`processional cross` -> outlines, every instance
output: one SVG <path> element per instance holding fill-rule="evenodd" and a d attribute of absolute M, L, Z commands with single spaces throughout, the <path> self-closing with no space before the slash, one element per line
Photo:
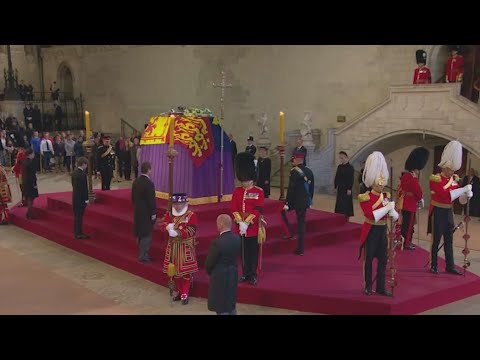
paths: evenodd
<path fill-rule="evenodd" d="M 221 74 L 222 79 L 220 84 L 212 83 L 213 88 L 221 88 L 220 109 L 220 115 L 221 137 L 221 149 L 220 172 L 220 186 L 218 198 L 218 202 L 222 202 L 221 201 L 223 197 L 223 193 L 224 163 L 224 127 L 223 129 L 224 121 L 224 108 L 225 88 L 232 88 L 232 84 L 226 84 L 226 73 L 222 69 Z"/>

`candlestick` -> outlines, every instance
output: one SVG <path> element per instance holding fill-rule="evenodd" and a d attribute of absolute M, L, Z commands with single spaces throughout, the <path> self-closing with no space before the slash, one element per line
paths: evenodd
<path fill-rule="evenodd" d="M 284 113 L 282 112 L 280 112 L 280 127 L 279 125 L 280 133 L 280 144 L 284 144 Z"/>
<path fill-rule="evenodd" d="M 169 148 L 173 148 L 174 146 L 174 140 L 175 122 L 175 115 L 171 115 L 170 118 L 170 129 L 169 136 L 170 134 L 169 141 Z"/>
<path fill-rule="evenodd" d="M 85 135 L 86 139 L 84 140 L 89 140 L 90 138 L 90 113 L 87 111 L 85 111 L 85 127 L 86 131 Z"/>

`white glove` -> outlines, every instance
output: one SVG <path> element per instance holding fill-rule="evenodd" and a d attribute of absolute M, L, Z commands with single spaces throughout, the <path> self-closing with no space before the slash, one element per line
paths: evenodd
<path fill-rule="evenodd" d="M 469 193 L 467 192 L 472 191 L 472 185 L 470 184 L 467 185 L 462 188 L 463 189 L 465 193 Z"/>
<path fill-rule="evenodd" d="M 156 215 L 152 215 L 151 217 L 151 221 L 155 221 L 156 219 Z"/>
<path fill-rule="evenodd" d="M 87 200 L 86 199 L 85 204 L 89 204 L 89 200 Z"/>
<path fill-rule="evenodd" d="M 394 202 L 390 202 L 385 206 L 383 207 L 373 211 L 374 218 L 377 223 L 379 221 L 392 210 L 394 210 Z"/>
<path fill-rule="evenodd" d="M 239 225 L 240 233 L 241 235 L 245 235 L 247 231 L 248 227 L 248 224 L 244 222 L 240 222 Z"/>
<path fill-rule="evenodd" d="M 423 197 L 418 203 L 418 208 L 420 209 L 424 208 L 425 204 Z"/>
<path fill-rule="evenodd" d="M 466 195 L 469 199 L 473 197 L 474 193 L 473 195 L 473 191 L 468 191 L 466 194 Z"/>
<path fill-rule="evenodd" d="M 395 209 L 395 203 L 394 201 L 391 201 L 385 206 L 390 210 L 388 211 L 393 210 Z"/>
<path fill-rule="evenodd" d="M 178 236 L 178 232 L 174 230 L 170 230 L 168 231 L 171 238 L 172 237 L 176 237 Z"/>
<path fill-rule="evenodd" d="M 288 205 L 284 205 L 283 209 L 284 211 L 288 211 L 289 209 Z"/>
<path fill-rule="evenodd" d="M 173 223 L 169 223 L 166 227 L 166 229 L 167 231 L 174 230 L 174 225 Z"/>
<path fill-rule="evenodd" d="M 392 217 L 392 219 L 394 222 L 398 220 L 399 216 L 398 212 L 394 209 L 390 210 L 388 214 Z"/>

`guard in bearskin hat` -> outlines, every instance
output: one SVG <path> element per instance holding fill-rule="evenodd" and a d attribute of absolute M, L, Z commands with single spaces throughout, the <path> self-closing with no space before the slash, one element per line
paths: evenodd
<path fill-rule="evenodd" d="M 438 274 L 437 259 L 438 251 L 441 238 L 443 237 L 446 266 L 446 272 L 458 275 L 464 274 L 455 268 L 453 253 L 453 230 L 455 226 L 454 221 L 452 203 L 458 198 L 461 204 L 466 204 L 469 198 L 473 197 L 472 186 L 469 184 L 463 187 L 460 187 L 458 175 L 454 173 L 462 167 L 462 146 L 460 142 L 454 140 L 448 143 L 443 151 L 440 163 L 438 165 L 441 169 L 440 173 L 431 175 L 429 181 L 429 187 L 432 194 L 428 220 L 428 228 L 427 233 L 432 235 L 433 241 L 432 241 L 430 265 L 432 273 Z"/>
<path fill-rule="evenodd" d="M 307 209 L 312 205 L 314 190 L 314 176 L 311 170 L 303 164 L 304 164 L 305 153 L 300 150 L 295 150 L 292 156 L 292 168 L 290 171 L 289 183 L 287 191 L 286 201 L 281 211 L 283 230 L 288 234 L 283 237 L 286 238 L 293 238 L 293 231 L 290 226 L 286 213 L 288 211 L 295 210 L 297 219 L 298 233 L 298 241 L 297 248 L 294 253 L 298 255 L 304 255 L 304 249 L 305 221 Z"/>
<path fill-rule="evenodd" d="M 459 54 L 460 46 L 456 45 L 451 45 L 453 46 L 449 46 L 450 57 L 448 58 L 446 72 L 446 82 L 449 83 L 462 82 L 464 70 L 464 57 Z"/>
<path fill-rule="evenodd" d="M 188 208 L 188 196 L 184 193 L 174 193 L 172 196 L 172 212 L 167 212 L 161 225 L 160 229 L 164 232 L 168 232 L 169 237 L 164 259 L 163 268 L 163 272 L 169 274 L 169 267 L 174 269 L 174 279 L 175 289 L 172 295 L 175 302 L 181 300 L 182 305 L 188 305 L 189 293 L 193 279 L 193 274 L 198 271 L 198 265 L 195 251 L 197 220 L 196 214 Z"/>
<path fill-rule="evenodd" d="M 257 285 L 257 269 L 259 254 L 259 230 L 262 225 L 262 216 L 264 205 L 264 193 L 263 189 L 254 185 L 256 178 L 256 170 L 254 160 L 254 156 L 250 153 L 244 152 L 237 155 L 235 161 L 237 179 L 241 182 L 241 186 L 236 188 L 233 193 L 231 203 L 231 210 L 236 225 L 233 229 L 242 237 L 242 265 L 243 275 L 239 280 L 239 282 L 249 281 L 252 285 Z"/>
<path fill-rule="evenodd" d="M 404 250 L 415 250 L 415 246 L 412 242 L 416 211 L 424 207 L 423 192 L 419 182 L 419 173 L 425 166 L 429 157 L 429 151 L 423 147 L 418 147 L 413 150 L 408 157 L 405 163 L 405 172 L 403 172 L 397 192 L 396 210 L 401 213 L 401 215 L 398 223 L 401 225 L 401 234 L 404 239 Z"/>
<path fill-rule="evenodd" d="M 423 50 L 417 50 L 416 53 L 416 60 L 418 67 L 419 68 L 416 68 L 414 73 L 413 84 L 429 84 L 432 82 L 431 77 L 431 73 L 430 69 L 426 67 L 427 57 L 427 53 Z"/>

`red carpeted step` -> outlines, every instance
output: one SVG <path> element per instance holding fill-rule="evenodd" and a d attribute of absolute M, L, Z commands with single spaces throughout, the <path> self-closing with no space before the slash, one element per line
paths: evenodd
<path fill-rule="evenodd" d="M 363 282 L 361 264 L 358 260 L 358 235 L 359 225 L 338 223 L 338 216 L 312 210 L 308 216 L 314 220 L 311 225 L 316 231 L 307 231 L 305 255 L 301 257 L 289 253 L 296 245 L 296 241 L 279 240 L 270 236 L 263 248 L 264 256 L 258 285 L 254 287 L 246 284 L 239 284 L 238 297 L 239 302 L 329 314 L 414 314 L 480 293 L 480 278 L 469 272 L 463 277 L 442 273 L 436 276 L 428 272 L 423 266 L 428 258 L 428 253 L 421 249 L 397 253 L 398 285 L 395 298 L 387 298 L 376 295 L 369 297 L 362 295 Z M 95 239 L 78 241 L 72 238 L 73 222 L 71 208 L 62 203 L 59 210 L 47 209 L 47 196 L 41 196 L 35 204 L 34 214 L 40 218 L 30 221 L 25 219 L 26 208 L 12 208 L 12 223 L 62 245 L 164 286 L 168 280 L 162 272 L 163 250 L 159 242 L 154 240 L 152 255 L 158 260 L 151 264 L 142 264 L 137 261 L 136 244 L 131 233 L 123 230 L 131 220 L 116 216 L 118 209 L 114 204 L 102 209 L 116 215 L 101 217 L 93 211 L 86 218 L 85 227 L 95 235 Z M 195 276 L 195 283 L 192 296 L 208 296 L 208 277 L 202 268 Z M 203 265 L 206 255 L 206 249 L 198 251 L 199 262 Z M 211 221 L 204 225 L 214 230 L 215 223 Z M 446 263 L 440 258 L 439 266 L 442 270 Z M 63 196 L 49 195 L 53 198 L 67 198 Z M 111 222 L 106 226 L 104 220 Z"/>

